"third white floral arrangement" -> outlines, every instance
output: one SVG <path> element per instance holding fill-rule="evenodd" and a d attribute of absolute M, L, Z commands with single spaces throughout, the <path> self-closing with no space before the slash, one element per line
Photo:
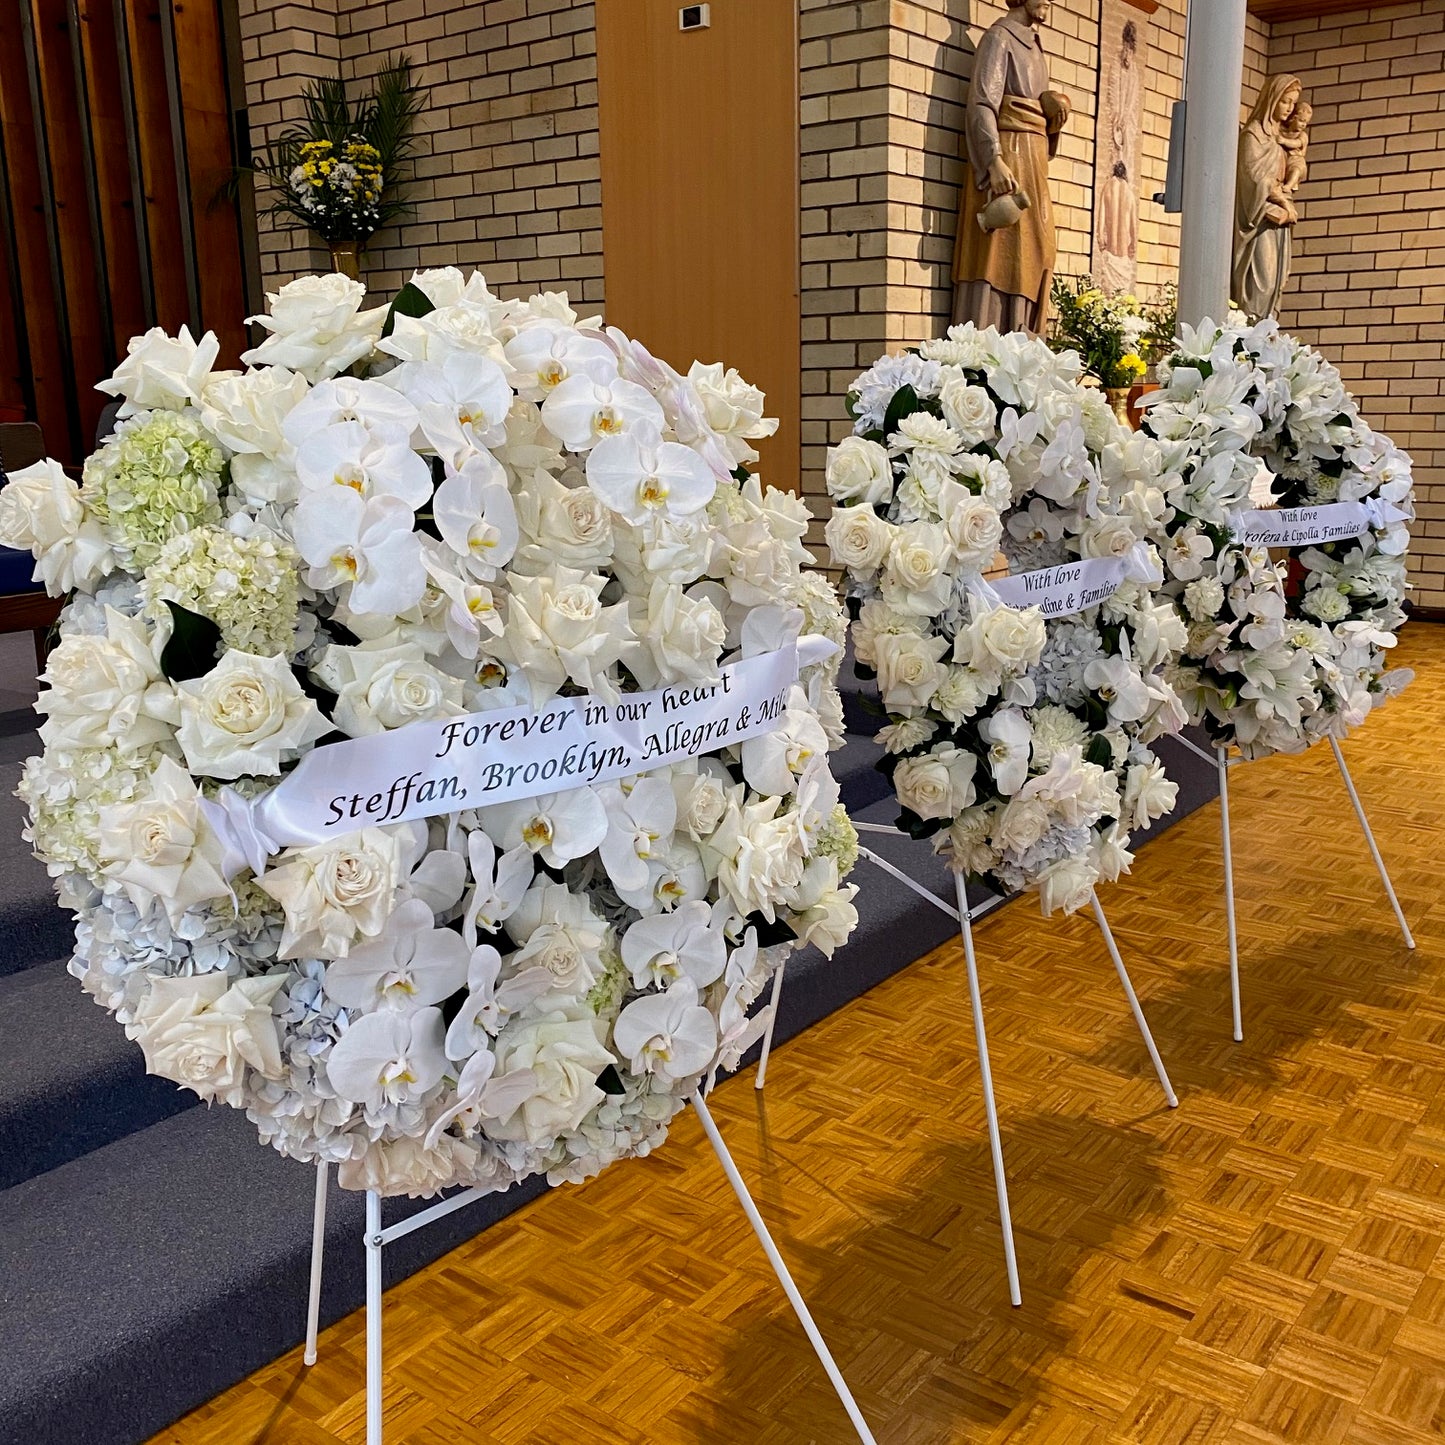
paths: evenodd
<path fill-rule="evenodd" d="M 139 337 L 106 389 L 125 400 L 115 433 L 88 462 L 79 488 L 51 461 L 17 474 L 0 495 L 0 538 L 31 550 L 52 593 L 71 592 L 41 693 L 43 751 L 24 771 L 31 839 L 79 920 L 72 971 L 143 1047 L 150 1069 L 246 1113 L 283 1153 L 338 1162 L 345 1185 L 425 1194 L 457 1182 L 498 1188 L 537 1172 L 571 1180 L 654 1145 L 702 1078 L 735 1064 L 763 1022 L 748 1015 L 769 976 L 802 940 L 832 951 L 857 920 L 844 882 L 857 845 L 827 764 L 842 727 L 834 681 L 844 618 L 827 580 L 805 569 L 803 504 L 749 475 L 753 440 L 770 434 L 761 394 L 718 365 L 678 374 L 616 330 L 578 319 L 562 296 L 499 300 L 478 275 L 419 273 L 390 308 L 363 309 L 363 287 L 338 275 L 302 278 L 277 292 L 247 372 L 214 372 L 215 337 Z M 390 791 L 363 785 L 367 762 L 420 736 L 500 747 L 515 729 L 643 714 L 653 698 L 656 764 L 616 776 L 621 751 L 556 744 L 508 766 L 504 747 L 482 769 L 514 789 L 504 802 L 464 807 L 459 787 L 397 775 Z M 792 667 L 743 742 L 669 723 L 762 664 Z M 318 841 L 270 847 L 283 808 L 309 807 L 301 781 L 329 769 L 350 783 L 327 803 Z"/>
<path fill-rule="evenodd" d="M 1120 428 L 1101 392 L 1081 386 L 1079 359 L 1025 335 L 975 329 L 970 323 L 905 355 L 886 357 L 856 380 L 848 396 L 855 434 L 831 450 L 826 483 L 836 505 L 826 529 L 833 559 L 848 572 L 855 660 L 864 676 L 875 675 L 889 724 L 879 734 L 907 831 L 931 838 L 955 869 L 985 878 L 1004 891 L 1037 888 L 1044 913 L 1083 906 L 1098 880 L 1111 880 L 1130 865 L 1129 835 L 1171 810 L 1176 792 L 1147 743 L 1183 724 L 1183 711 L 1162 671 L 1183 638 L 1174 609 L 1151 590 L 1161 574 L 1149 538 L 1168 509 L 1151 447 Z M 1009 565 L 1010 583 L 985 579 L 1001 550 Z M 1035 586 L 1043 605 L 1026 603 Z"/>
<path fill-rule="evenodd" d="M 1148 397 L 1144 430 L 1161 441 L 1161 465 L 1182 473 L 1162 538 L 1167 587 L 1188 627 L 1182 657 L 1172 674 L 1181 699 L 1219 745 L 1236 745 L 1246 757 L 1299 750 L 1322 736 L 1343 736 L 1413 676 L 1406 668 L 1386 672 L 1386 655 L 1404 618 L 1408 522 L 1413 515 L 1410 459 L 1362 420 L 1335 367 L 1266 319 L 1255 325 L 1183 327 L 1175 356 L 1163 367 L 1164 388 Z"/>

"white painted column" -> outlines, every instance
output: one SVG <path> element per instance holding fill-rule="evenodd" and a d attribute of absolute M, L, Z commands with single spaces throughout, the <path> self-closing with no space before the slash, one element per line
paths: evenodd
<path fill-rule="evenodd" d="M 1194 325 L 1207 316 L 1223 323 L 1229 298 L 1236 168 L 1246 19 L 1246 0 L 1189 0 L 1184 91 L 1187 113 L 1184 152 L 1180 251 L 1179 320 Z"/>

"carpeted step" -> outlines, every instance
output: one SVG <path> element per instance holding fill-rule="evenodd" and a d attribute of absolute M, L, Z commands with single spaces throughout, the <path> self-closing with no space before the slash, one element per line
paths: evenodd
<path fill-rule="evenodd" d="M 0 1191 L 52 1169 L 198 1103 L 196 1096 L 166 1080 L 146 1074 L 141 1049 L 126 1038 L 120 1026 L 65 971 L 64 960 L 55 960 L 0 979 Z"/>

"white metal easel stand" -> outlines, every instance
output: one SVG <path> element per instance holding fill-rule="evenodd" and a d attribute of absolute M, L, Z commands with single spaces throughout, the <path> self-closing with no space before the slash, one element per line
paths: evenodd
<path fill-rule="evenodd" d="M 1214 757 L 1183 735 L 1175 734 L 1176 740 L 1200 758 L 1216 765 L 1220 795 L 1223 863 L 1228 940 L 1233 1034 L 1234 1041 L 1243 1040 L 1241 994 L 1239 973 L 1228 777 L 1229 770 L 1248 760 L 1241 757 L 1229 758 L 1227 745 L 1215 745 Z M 1369 824 L 1337 739 L 1331 736 L 1328 740 L 1338 768 L 1407 948 L 1413 950 L 1416 945 Z"/>
<path fill-rule="evenodd" d="M 955 874 L 956 908 L 950 906 L 900 869 L 862 845 L 858 855 L 888 873 L 959 924 L 963 944 L 997 1197 L 1011 1304 L 1022 1304 L 1004 1164 L 991 1072 L 971 924 L 1007 901 L 1003 896 L 969 909 L 963 877 Z M 1178 1107 L 1176 1096 L 1096 893 L 1091 894 L 1092 908 L 1169 1108 Z M 774 1028 L 782 969 L 775 975 L 771 1003 L 773 1011 L 765 1035 L 756 1088 L 763 1088 L 764 1070 Z M 858 832 L 900 836 L 891 826 L 854 821 Z"/>
<path fill-rule="evenodd" d="M 391 1226 L 382 1227 L 380 1193 L 367 1191 L 364 1242 L 366 1253 L 366 1445 L 383 1445 L 382 1250 L 388 1244 L 467 1205 L 488 1191 L 479 1188 L 466 1190 Z M 691 1100 L 714 1152 L 788 1300 L 863 1445 L 876 1445 L 875 1438 L 815 1323 L 711 1115 L 701 1090 Z M 305 1363 L 314 1365 L 322 1266 L 328 1165 L 318 1163 Z"/>

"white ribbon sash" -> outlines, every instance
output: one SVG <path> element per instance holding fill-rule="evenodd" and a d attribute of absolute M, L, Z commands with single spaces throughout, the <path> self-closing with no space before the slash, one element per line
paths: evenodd
<path fill-rule="evenodd" d="M 829 657 L 837 648 L 824 637 L 809 635 L 785 647 L 724 666 L 715 683 L 676 685 L 625 695 L 610 703 L 592 695 L 556 699 L 541 709 L 518 706 L 411 724 L 388 732 L 313 749 L 274 789 L 250 801 L 229 787 L 202 806 L 223 844 L 228 878 L 245 863 L 260 875 L 267 857 L 288 846 L 312 845 L 370 826 L 396 824 L 601 783 L 706 754 L 777 729 L 784 719 L 787 696 L 801 668 Z"/>
<path fill-rule="evenodd" d="M 1230 531 L 1235 540 L 1245 546 L 1296 547 L 1334 542 L 1354 538 L 1370 530 L 1380 530 L 1411 519 L 1411 513 L 1377 497 L 1362 501 L 1330 503 L 1296 508 L 1236 509 L 1229 514 Z"/>
<path fill-rule="evenodd" d="M 1078 613 L 1110 599 L 1126 579 L 1157 585 L 1163 580 L 1155 555 L 1145 542 L 1137 542 L 1124 555 L 1085 559 L 1004 578 L 978 579 L 969 585 L 973 594 L 988 605 L 1018 608 L 1038 607 L 1046 620 Z"/>

